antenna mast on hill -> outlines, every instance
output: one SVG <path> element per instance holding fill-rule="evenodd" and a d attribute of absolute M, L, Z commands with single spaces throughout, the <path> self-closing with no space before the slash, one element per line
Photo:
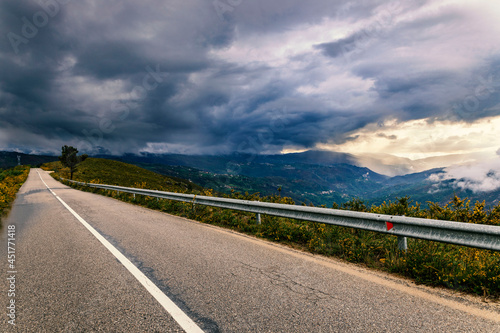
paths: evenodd
<path fill-rule="evenodd" d="M 18 162 L 18 166 L 22 165 L 21 164 L 21 156 L 19 155 L 17 156 Z"/>

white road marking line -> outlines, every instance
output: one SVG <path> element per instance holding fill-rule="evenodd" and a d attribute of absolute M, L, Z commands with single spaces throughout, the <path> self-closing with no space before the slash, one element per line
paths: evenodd
<path fill-rule="evenodd" d="M 149 279 L 120 252 L 99 233 L 81 217 L 54 192 L 49 187 L 42 178 L 38 170 L 37 171 L 40 178 L 49 191 L 61 202 L 63 206 L 67 209 L 106 247 L 149 292 L 177 322 L 187 333 L 203 332 L 199 326 L 190 318 L 172 301 Z"/>

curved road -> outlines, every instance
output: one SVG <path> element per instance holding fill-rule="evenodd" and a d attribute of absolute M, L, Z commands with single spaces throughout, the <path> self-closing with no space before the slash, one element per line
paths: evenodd
<path fill-rule="evenodd" d="M 482 303 L 473 298 L 413 285 L 407 281 L 329 259 L 300 252 L 244 235 L 125 203 L 109 198 L 68 188 L 54 180 L 41 169 L 32 169 L 27 181 L 21 189 L 8 219 L 3 221 L 0 243 L 1 274 L 0 299 L 3 307 L 0 332 L 180 332 L 184 331 L 235 332 L 500 332 L 500 313 L 498 305 Z M 15 230 L 10 252 L 15 253 L 15 261 L 8 262 L 8 232 Z M 9 311 L 16 315 L 15 320 L 7 316 Z M 16 309 L 7 309 L 13 300 Z"/>

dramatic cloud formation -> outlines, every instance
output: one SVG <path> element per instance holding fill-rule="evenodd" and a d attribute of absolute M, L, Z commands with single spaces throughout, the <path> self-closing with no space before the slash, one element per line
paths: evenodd
<path fill-rule="evenodd" d="M 384 152 L 409 157 L 410 151 L 431 157 L 434 151 L 417 143 L 429 141 L 414 130 L 412 138 L 395 128 L 416 128 L 416 123 L 444 131 L 473 127 L 475 131 L 466 138 L 469 143 L 463 154 L 484 150 L 494 154 L 500 143 L 480 140 L 487 119 L 496 122 L 500 119 L 500 49 L 498 43 L 500 32 L 500 4 L 487 0 L 336 1 L 320 0 L 311 2 L 294 0 L 189 1 L 165 0 L 132 1 L 120 0 L 101 1 L 42 0 L 38 1 L 1 1 L 0 9 L 0 148 L 42 152 L 57 152 L 64 143 L 74 145 L 87 152 L 138 152 L 227 153 L 236 151 L 271 153 L 317 148 L 335 149 L 351 143 L 352 153 L 362 152 L 366 138 L 372 137 L 390 147 L 390 152 L 371 146 L 370 152 Z M 432 144 L 441 146 L 439 154 L 454 153 L 461 144 L 448 137 L 447 143 L 434 140 Z M 390 128 L 379 130 L 380 123 Z"/>

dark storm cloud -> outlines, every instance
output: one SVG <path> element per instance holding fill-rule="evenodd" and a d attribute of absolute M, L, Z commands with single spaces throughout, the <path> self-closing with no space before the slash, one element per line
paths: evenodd
<path fill-rule="evenodd" d="M 158 19 L 164 14 L 166 19 L 174 15 L 167 10 L 160 12 L 127 3 L 112 1 L 105 4 L 97 2 L 71 2 L 43 1 L 52 9 L 53 17 L 36 3 L 13 4 L 9 2 L 2 2 L 3 23 L 2 30 L 8 32 L 2 42 L 2 77 L 1 122 L 5 127 L 5 131 L 23 147 L 37 146 L 37 142 L 28 142 L 36 134 L 43 137 L 45 142 L 53 140 L 55 145 L 67 140 L 92 148 L 98 145 L 110 145 L 113 151 L 123 143 L 130 143 L 126 148 L 139 149 L 148 141 L 162 141 L 163 133 L 197 126 L 190 122 L 189 111 L 179 112 L 168 105 L 168 100 L 186 80 L 188 74 L 206 67 L 205 51 L 193 42 L 196 32 L 189 21 L 173 27 L 179 29 L 175 38 L 171 38 L 168 23 L 161 22 L 157 32 L 153 27 L 150 35 L 156 39 L 148 40 L 142 36 L 141 26 L 147 27 L 150 19 Z M 36 21 L 45 12 L 48 22 Z M 179 15 L 178 21 L 187 16 L 187 12 Z M 122 101 L 124 108 L 117 107 Z M 111 91 L 105 92 L 110 85 Z M 116 90 L 111 87 L 116 83 Z"/>
<path fill-rule="evenodd" d="M 485 55 L 483 51 L 491 41 L 480 33 L 488 29 L 467 16 L 458 6 L 424 11 L 427 1 L 322 1 L 306 2 L 297 0 L 225 2 L 225 12 L 219 12 L 212 1 L 91 1 L 42 0 L 38 1 L 4 1 L 0 3 L 0 147 L 56 152 L 62 144 L 73 144 L 89 152 L 177 151 L 194 153 L 246 151 L 277 152 L 286 147 L 313 148 L 320 143 L 353 141 L 349 133 L 368 124 L 390 118 L 405 120 L 438 117 L 455 120 L 473 119 L 500 114 L 498 95 L 499 65 L 498 54 Z M 475 48 L 464 62 L 453 58 L 452 48 L 463 50 Z M 492 84 L 482 89 L 481 78 Z M 474 32 L 462 39 L 460 35 L 469 30 Z M 444 66 L 455 61 L 457 66 Z"/>

